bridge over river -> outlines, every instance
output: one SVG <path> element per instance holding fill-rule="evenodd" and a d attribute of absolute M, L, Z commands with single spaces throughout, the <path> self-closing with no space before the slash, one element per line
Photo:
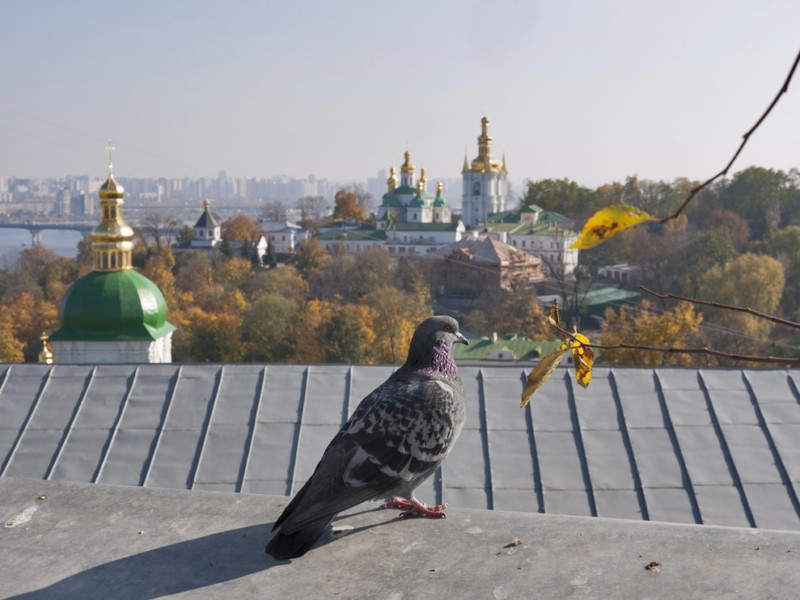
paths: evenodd
<path fill-rule="evenodd" d="M 41 245 L 41 238 L 42 232 L 46 230 L 65 231 L 75 231 L 87 236 L 96 227 L 96 223 L 89 222 L 73 223 L 44 223 L 22 222 L 18 223 L 10 222 L 1 222 L 0 229 L 22 229 L 30 232 L 32 239 L 32 245 Z"/>

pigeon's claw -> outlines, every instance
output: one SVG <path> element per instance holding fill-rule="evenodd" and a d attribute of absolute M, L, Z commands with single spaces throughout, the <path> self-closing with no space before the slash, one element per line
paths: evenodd
<path fill-rule="evenodd" d="M 434 518 L 445 518 L 446 516 L 443 511 L 447 508 L 447 504 L 434 505 L 429 507 L 412 496 L 410 500 L 395 496 L 380 507 L 381 509 L 396 508 L 403 511 L 400 516 L 407 518 L 417 517 Z"/>

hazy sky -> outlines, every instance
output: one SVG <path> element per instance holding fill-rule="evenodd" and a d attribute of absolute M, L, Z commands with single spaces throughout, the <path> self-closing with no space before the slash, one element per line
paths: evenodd
<path fill-rule="evenodd" d="M 476 156 L 481 116 L 488 116 L 496 155 L 505 154 L 511 180 L 567 177 L 591 187 L 636 174 L 645 179 L 704 178 L 718 172 L 780 87 L 800 46 L 800 1 L 602 0 L 351 1 L 306 2 L 179 0 L 83 1 L 0 0 L 4 26 L 0 41 L 0 176 L 103 175 L 106 139 L 113 137 L 115 174 L 123 177 L 214 176 L 223 168 L 232 176 L 307 176 L 362 180 L 401 162 L 407 146 L 416 167 L 424 166 L 429 181 L 459 176 L 465 154 Z M 791 87 L 734 167 L 734 172 L 753 164 L 786 170 L 800 166 L 800 72 Z"/>

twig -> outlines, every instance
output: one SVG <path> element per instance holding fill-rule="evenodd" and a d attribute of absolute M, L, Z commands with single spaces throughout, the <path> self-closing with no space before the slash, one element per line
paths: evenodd
<path fill-rule="evenodd" d="M 551 323 L 551 326 L 561 333 L 565 338 L 570 339 L 580 346 L 604 350 L 638 350 L 648 352 L 655 352 L 677 354 L 702 354 L 726 358 L 731 360 L 791 365 L 800 365 L 800 359 L 768 356 L 755 356 L 730 353 L 711 349 L 707 347 L 694 348 L 661 347 L 622 343 L 613 345 L 593 344 L 587 344 L 579 340 L 576 335 L 565 330 L 557 324 Z"/>
<path fill-rule="evenodd" d="M 792 328 L 800 329 L 800 323 L 783 319 L 764 313 L 755 310 L 748 307 L 742 307 L 715 302 L 686 297 L 670 293 L 662 293 L 651 290 L 644 285 L 640 285 L 641 290 L 658 298 L 663 299 L 671 299 L 728 310 L 746 313 L 750 315 Z"/>
<path fill-rule="evenodd" d="M 608 346 L 591 344 L 590 347 L 606 350 L 621 349 L 680 354 L 704 354 L 726 358 L 733 360 L 779 364 L 792 365 L 800 365 L 800 359 L 796 358 L 787 358 L 768 356 L 755 356 L 735 354 L 710 349 L 706 347 L 700 348 L 685 348 L 644 346 L 624 343 Z"/>
<path fill-rule="evenodd" d="M 702 190 L 721 177 L 725 176 L 734 162 L 738 157 L 751 136 L 762 123 L 772 110 L 779 100 L 781 96 L 787 92 L 791 80 L 800 61 L 800 53 L 799 51 L 783 85 L 771 103 L 755 124 L 743 135 L 743 140 L 730 160 L 724 168 L 718 173 L 701 184 L 690 190 L 690 194 L 684 201 L 674 214 L 663 218 L 656 222 L 662 224 L 679 216 L 693 198 Z"/>

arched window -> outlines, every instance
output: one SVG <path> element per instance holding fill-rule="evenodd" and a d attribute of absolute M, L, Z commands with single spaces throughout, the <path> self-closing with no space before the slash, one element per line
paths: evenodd
<path fill-rule="evenodd" d="M 480 196 L 481 192 L 481 185 L 479 181 L 475 181 L 473 184 L 473 195 L 476 196 Z"/>

